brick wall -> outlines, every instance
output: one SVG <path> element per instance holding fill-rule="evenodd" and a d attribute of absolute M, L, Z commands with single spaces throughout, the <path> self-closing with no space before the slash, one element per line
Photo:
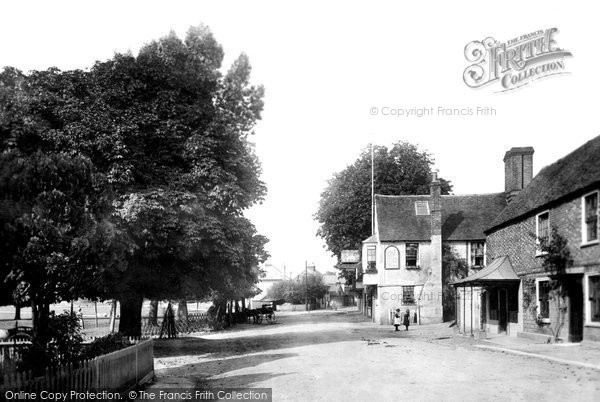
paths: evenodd
<path fill-rule="evenodd" d="M 517 274 L 522 277 L 530 280 L 547 275 L 542 266 L 542 259 L 536 256 L 536 244 L 534 235 L 536 227 L 535 222 L 536 216 L 532 215 L 527 217 L 516 223 L 488 234 L 487 241 L 487 253 L 488 263 L 493 259 L 501 256 L 508 255 Z M 559 233 L 567 239 L 570 252 L 573 259 L 573 268 L 587 273 L 600 271 L 600 245 L 582 246 L 582 217 L 582 198 L 578 197 L 549 208 L 550 225 L 558 228 Z M 538 326 L 532 313 L 525 311 L 523 319 L 524 331 L 549 334 L 548 328 Z M 550 319 L 558 313 L 553 308 L 551 303 Z"/>
<path fill-rule="evenodd" d="M 487 253 L 488 261 L 501 256 L 508 255 L 515 270 L 519 275 L 543 273 L 541 259 L 536 254 L 535 232 L 535 214 L 509 226 L 488 234 L 487 241 Z M 600 245 L 594 245 L 585 247 L 581 247 L 581 224 L 582 204 L 581 197 L 578 197 L 549 209 L 550 225 L 558 228 L 559 233 L 567 239 L 570 252 L 573 259 L 573 267 L 579 267 L 600 264 Z"/>

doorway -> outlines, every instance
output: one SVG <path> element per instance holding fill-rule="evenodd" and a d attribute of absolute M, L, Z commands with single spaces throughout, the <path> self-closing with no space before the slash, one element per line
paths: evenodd
<path fill-rule="evenodd" d="M 583 292 L 582 277 L 578 277 L 570 280 L 566 284 L 569 302 L 568 306 L 569 312 L 569 342 L 580 342 L 583 338 L 583 297 L 584 299 Z"/>
<path fill-rule="evenodd" d="M 507 304 L 507 293 L 505 288 L 500 288 L 502 289 L 498 289 L 498 310 L 499 308 L 498 318 L 499 332 L 506 332 L 507 330 L 508 315 Z"/>

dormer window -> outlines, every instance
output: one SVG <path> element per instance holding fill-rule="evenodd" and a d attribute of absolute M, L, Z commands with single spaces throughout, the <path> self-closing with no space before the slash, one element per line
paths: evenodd
<path fill-rule="evenodd" d="M 428 201 L 415 201 L 415 207 L 416 215 L 419 216 L 423 216 L 430 215 L 429 205 Z"/>

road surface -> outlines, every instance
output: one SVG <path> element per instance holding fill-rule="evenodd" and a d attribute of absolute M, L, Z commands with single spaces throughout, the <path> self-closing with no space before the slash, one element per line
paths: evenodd
<path fill-rule="evenodd" d="M 452 337 L 448 325 L 414 326 L 408 331 L 393 332 L 393 327 L 375 325 L 356 312 L 337 311 L 279 315 L 277 325 L 240 325 L 233 330 L 166 341 L 157 341 L 155 348 L 157 381 L 151 387 L 196 387 L 205 389 L 223 387 L 262 387 L 273 388 L 273 401 L 352 401 L 435 400 L 600 400 L 600 372 L 524 356 L 519 356 L 476 348 L 472 339 Z"/>

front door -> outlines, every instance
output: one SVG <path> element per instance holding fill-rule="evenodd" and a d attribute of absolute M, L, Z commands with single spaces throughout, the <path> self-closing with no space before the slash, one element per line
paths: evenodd
<path fill-rule="evenodd" d="M 569 342 L 580 342 L 583 338 L 583 297 L 582 278 L 581 277 L 569 281 L 567 287 L 569 303 Z"/>
<path fill-rule="evenodd" d="M 503 288 L 498 290 L 498 316 L 499 332 L 506 332 L 507 330 L 508 313 L 507 308 L 507 294 L 506 289 Z"/>

